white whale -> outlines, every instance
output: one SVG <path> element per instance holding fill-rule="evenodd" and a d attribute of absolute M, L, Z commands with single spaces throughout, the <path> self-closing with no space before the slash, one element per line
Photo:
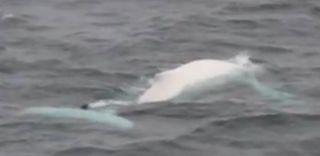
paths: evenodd
<path fill-rule="evenodd" d="M 198 98 L 201 98 L 201 95 L 208 93 L 217 89 L 225 87 L 234 82 L 247 85 L 252 88 L 258 93 L 271 99 L 284 101 L 293 96 L 293 95 L 280 91 L 274 89 L 268 86 L 262 84 L 256 79 L 256 75 L 263 73 L 264 69 L 261 65 L 257 65 L 251 61 L 249 56 L 245 53 L 241 53 L 228 60 L 205 59 L 192 61 L 181 65 L 174 69 L 169 70 L 156 74 L 149 88 L 144 91 L 137 99 L 134 103 L 141 104 L 166 101 L 181 102 L 192 101 Z M 108 100 L 100 100 L 95 102 L 84 105 L 84 109 L 96 108 L 113 105 L 128 105 L 133 102 L 127 102 Z"/>
<path fill-rule="evenodd" d="M 233 82 L 240 82 L 251 87 L 262 95 L 278 100 L 284 101 L 293 102 L 291 99 L 292 95 L 269 87 L 258 82 L 255 75 L 264 71 L 262 67 L 251 62 L 249 56 L 244 54 L 240 54 L 229 60 L 222 60 L 206 59 L 193 61 L 182 65 L 176 68 L 162 72 L 156 75 L 152 84 L 142 95 L 138 97 L 136 103 L 140 104 L 165 101 L 172 101 L 184 99 L 190 100 L 198 98 L 200 95 L 220 87 L 224 87 Z M 118 115 L 116 109 L 109 108 L 103 111 L 94 111 L 82 110 L 74 108 L 64 108 L 42 107 L 34 107 L 23 110 L 23 114 L 27 114 L 44 115 L 50 117 L 83 119 L 94 122 L 104 123 L 114 127 L 128 129 L 134 126 L 133 122 L 128 119 Z M 103 100 L 99 100 L 99 101 L 83 105 L 83 109 L 103 107 L 113 105 L 127 105 L 131 103 L 127 101 Z"/>
<path fill-rule="evenodd" d="M 190 99 L 194 98 L 203 93 L 224 85 L 228 83 L 245 79 L 245 77 L 261 72 L 263 68 L 262 67 L 251 62 L 249 56 L 245 54 L 240 54 L 229 60 L 222 60 L 208 59 L 196 60 L 182 65 L 174 69 L 165 71 L 155 75 L 154 81 L 150 87 L 138 98 L 137 103 L 145 103 L 167 101 L 173 101 L 179 99 Z"/>

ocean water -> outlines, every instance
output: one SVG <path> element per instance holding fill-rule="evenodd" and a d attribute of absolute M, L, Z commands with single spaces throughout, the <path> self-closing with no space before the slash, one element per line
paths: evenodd
<path fill-rule="evenodd" d="M 11 156 L 177 156 L 320 156 L 320 107 L 319 103 L 320 89 L 320 45 L 320 1 L 313 0 L 156 0 L 0 0 L 0 155 Z M 257 79 L 267 85 L 294 94 L 298 102 L 281 103 L 263 98 L 249 88 L 241 87 L 208 96 L 206 101 L 200 102 L 193 101 L 182 103 L 161 103 L 125 106 L 118 110 L 120 115 L 134 122 L 135 126 L 129 130 L 119 129 L 103 124 L 74 119 L 50 118 L 39 116 L 23 116 L 18 113 L 28 107 L 64 107 L 77 108 L 84 104 L 103 99 L 112 99 L 128 101 L 133 100 L 146 88 L 151 77 L 156 73 L 196 59 L 207 58 L 228 59 L 240 51 L 248 51 L 255 60 L 265 65 L 267 72 Z"/>

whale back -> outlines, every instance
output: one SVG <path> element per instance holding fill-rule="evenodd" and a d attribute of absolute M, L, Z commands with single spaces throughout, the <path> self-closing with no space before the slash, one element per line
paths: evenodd
<path fill-rule="evenodd" d="M 191 93 L 201 92 L 212 88 L 217 85 L 222 84 L 231 80 L 235 77 L 240 76 L 245 69 L 244 67 L 232 62 L 220 60 L 206 59 L 189 62 L 171 70 L 165 71 L 156 75 L 152 84 L 150 88 L 145 91 L 139 98 L 137 102 L 140 103 L 156 102 L 163 101 L 172 100 L 186 93 L 191 96 Z M 189 91 L 194 90 L 196 91 Z"/>
<path fill-rule="evenodd" d="M 164 101 L 172 98 L 178 95 L 183 89 L 185 85 L 185 81 L 179 79 L 173 71 L 166 71 L 164 72 L 156 75 L 150 88 L 145 91 L 138 99 L 137 103 L 142 103 L 153 102 Z"/>

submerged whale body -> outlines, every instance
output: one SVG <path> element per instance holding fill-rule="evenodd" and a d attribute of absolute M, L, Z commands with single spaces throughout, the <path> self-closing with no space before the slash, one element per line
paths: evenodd
<path fill-rule="evenodd" d="M 129 120 L 125 118 L 118 115 L 115 110 L 111 109 L 107 109 L 102 111 L 84 110 L 77 108 L 64 108 L 44 107 L 32 107 L 24 110 L 21 113 L 25 115 L 33 115 L 31 114 L 38 115 L 43 115 L 48 117 L 57 118 L 66 118 L 81 119 L 93 122 L 96 122 L 106 124 L 112 127 L 124 129 L 132 128 L 134 124 Z"/>
<path fill-rule="evenodd" d="M 228 83 L 232 82 L 246 79 L 249 75 L 253 75 L 258 72 L 263 70 L 261 67 L 251 62 L 249 56 L 244 54 L 240 54 L 235 57 L 231 59 L 227 60 L 222 60 L 206 59 L 193 61 L 182 65 L 174 69 L 162 72 L 156 75 L 152 84 L 137 100 L 138 103 L 145 103 L 165 101 L 173 101 L 179 99 L 187 98 L 191 99 L 202 93 L 213 89 L 218 86 L 222 86 Z"/>

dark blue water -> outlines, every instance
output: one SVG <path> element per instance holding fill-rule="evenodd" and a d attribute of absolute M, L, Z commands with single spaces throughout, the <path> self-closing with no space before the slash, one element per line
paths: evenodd
<path fill-rule="evenodd" d="M 320 88 L 320 45 L 320 2 L 315 0 L 171 0 L 5 0 L 0 0 L 0 155 L 9 156 L 103 156 L 107 155 L 122 156 L 198 156 L 320 156 L 320 108 L 319 104 Z M 253 58 L 264 64 L 268 72 L 258 79 L 271 86 L 295 94 L 302 103 L 296 104 L 282 104 L 262 98 L 252 91 L 241 88 L 210 97 L 211 101 L 200 103 L 191 102 L 185 103 L 165 103 L 126 107 L 120 110 L 120 114 L 134 122 L 135 128 L 128 130 L 121 130 L 101 124 L 80 120 L 22 116 L 17 115 L 21 109 L 38 106 L 67 107 L 77 108 L 83 104 L 102 99 L 134 100 L 147 85 L 149 78 L 156 73 L 196 59 L 204 58 L 227 59 L 244 50 L 249 51 Z"/>

